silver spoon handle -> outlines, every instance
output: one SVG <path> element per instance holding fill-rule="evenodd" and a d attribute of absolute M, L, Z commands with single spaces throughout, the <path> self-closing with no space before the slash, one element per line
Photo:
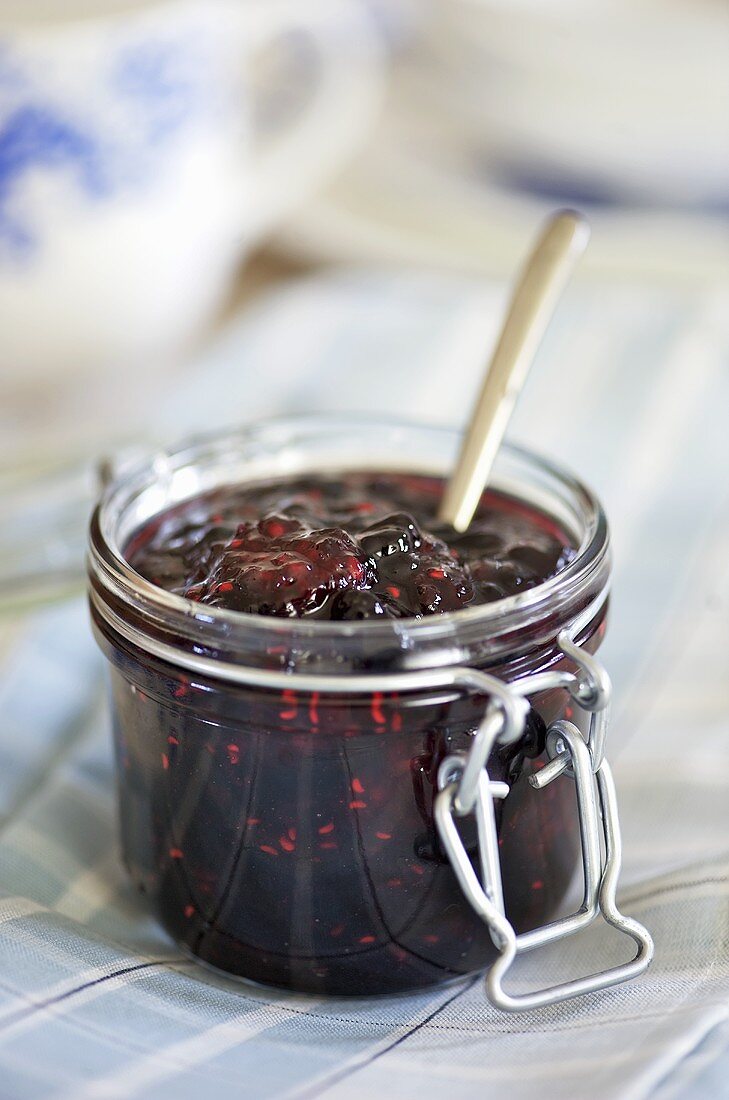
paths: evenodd
<path fill-rule="evenodd" d="M 517 399 L 537 350 L 563 290 L 589 239 L 589 224 L 576 212 L 564 210 L 550 219 L 521 273 L 472 417 L 463 442 L 455 470 L 446 488 L 439 511 L 439 519 L 462 532 L 469 526 L 491 472 L 492 466 Z"/>

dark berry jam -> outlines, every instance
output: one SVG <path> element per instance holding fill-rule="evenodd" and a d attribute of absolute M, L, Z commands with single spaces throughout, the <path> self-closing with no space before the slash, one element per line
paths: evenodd
<path fill-rule="evenodd" d="M 435 515 L 443 482 L 425 476 L 353 472 L 334 477 L 311 477 L 217 490 L 162 515 L 134 538 L 125 551 L 130 562 L 148 581 L 206 605 L 255 614 L 337 620 L 421 617 L 491 602 L 532 587 L 557 573 L 576 553 L 565 536 L 545 516 L 495 491 L 484 495 L 476 517 L 466 533 L 459 534 L 439 523 Z"/>
<path fill-rule="evenodd" d="M 489 700 L 459 689 L 376 691 L 366 685 L 351 693 L 319 690 L 313 672 L 292 685 L 286 674 L 317 656 L 315 623 L 303 648 L 286 648 L 287 623 L 268 623 L 267 656 L 281 650 L 282 670 L 262 686 L 216 673 L 215 661 L 230 661 L 238 624 L 228 624 L 223 658 L 208 641 L 205 614 L 195 617 L 201 646 L 184 652 L 175 632 L 149 600 L 131 608 L 116 596 L 104 597 L 98 579 L 92 582 L 95 632 L 112 668 L 114 731 L 118 765 L 123 849 L 130 874 L 174 939 L 203 961 L 246 979 L 303 991 L 358 995 L 419 989 L 486 968 L 496 955 L 486 928 L 464 897 L 437 834 L 433 813 L 439 765 L 447 754 L 467 751 Z M 156 516 L 133 537 L 125 552 L 132 565 L 154 584 L 205 605 L 299 620 L 340 620 L 410 620 L 482 604 L 525 590 L 558 573 L 576 551 L 549 517 L 508 496 L 487 492 L 466 536 L 442 529 L 435 519 L 442 482 L 433 477 L 377 473 L 349 473 L 217 490 Z M 553 917 L 574 872 L 578 840 L 574 785 L 565 775 L 537 793 L 527 779 L 544 764 L 546 727 L 564 716 L 586 727 L 564 690 L 556 689 L 533 696 L 525 734 L 517 743 L 495 749 L 488 763 L 491 778 L 508 782 L 511 791 L 496 809 L 507 913 L 518 930 L 527 930 Z M 558 607 L 549 610 L 550 641 L 531 646 L 528 626 L 514 633 L 515 652 L 478 665 L 506 681 L 565 662 L 554 641 L 561 624 Z M 469 817 L 458 823 L 465 844 L 478 870 L 476 823 Z M 595 650 L 605 627 L 602 611 L 581 640 L 587 649 Z M 394 622 L 390 636 L 407 648 L 419 626 Z M 184 666 L 191 653 L 214 657 L 201 673 Z M 161 638 L 173 647 L 163 658 L 153 643 Z M 250 635 L 250 623 L 241 616 L 240 631 Z M 377 668 L 392 658 L 386 647 Z"/>

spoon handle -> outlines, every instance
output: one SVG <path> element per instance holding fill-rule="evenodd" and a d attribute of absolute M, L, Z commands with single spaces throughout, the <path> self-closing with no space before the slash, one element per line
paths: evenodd
<path fill-rule="evenodd" d="M 455 470 L 446 488 L 439 511 L 439 519 L 464 532 L 469 525 L 490 475 L 492 466 L 520 391 L 563 289 L 589 240 L 589 225 L 582 216 L 566 209 L 556 214 L 550 219 L 523 269 L 512 296 L 510 305 L 461 448 Z"/>

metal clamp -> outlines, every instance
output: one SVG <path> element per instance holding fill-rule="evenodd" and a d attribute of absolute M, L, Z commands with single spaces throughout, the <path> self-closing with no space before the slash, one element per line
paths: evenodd
<path fill-rule="evenodd" d="M 505 710 L 489 705 L 468 753 L 448 756 L 441 764 L 434 810 L 437 829 L 464 894 L 486 924 L 499 955 L 486 976 L 487 995 L 494 1006 L 509 1012 L 538 1008 L 627 981 L 641 974 L 651 962 L 654 949 L 651 936 L 639 922 L 621 915 L 615 900 L 622 855 L 615 789 L 609 765 L 603 756 L 610 688 L 606 672 L 595 658 L 581 650 L 567 634 L 558 639 L 563 650 L 579 666 L 576 673 L 557 671 L 536 675 L 510 687 L 522 698 L 557 685 L 566 688 L 577 704 L 592 714 L 587 742 L 572 721 L 558 721 L 548 731 L 546 748 L 551 762 L 529 779 L 536 791 L 544 788 L 563 772 L 573 777 L 576 787 L 584 886 L 582 902 L 573 914 L 518 936 L 505 914 L 494 801 L 508 796 L 508 784 L 491 781 L 485 764 L 495 744 L 514 739 L 513 723 L 506 736 Z M 638 950 L 631 961 L 591 975 L 526 994 L 514 995 L 504 991 L 503 980 L 517 955 L 571 935 L 590 924 L 598 916 L 634 941 Z M 474 811 L 477 825 L 480 880 L 461 839 L 455 820 Z"/>

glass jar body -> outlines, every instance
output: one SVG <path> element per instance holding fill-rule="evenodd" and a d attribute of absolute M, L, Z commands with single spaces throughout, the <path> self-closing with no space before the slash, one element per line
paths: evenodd
<path fill-rule="evenodd" d="M 321 690 L 315 668 L 292 689 L 285 673 L 274 674 L 267 685 L 245 681 L 245 665 L 235 682 L 216 672 L 215 647 L 206 648 L 206 667 L 192 667 L 183 637 L 177 662 L 172 626 L 165 632 L 101 583 L 92 565 L 92 611 L 96 635 L 111 667 L 112 705 L 124 858 L 134 883 L 144 892 L 165 928 L 183 947 L 208 964 L 252 981 L 304 991 L 354 995 L 392 993 L 428 986 L 486 968 L 497 954 L 486 928 L 463 895 L 439 840 L 433 817 L 438 768 L 444 756 L 467 751 L 488 703 L 484 696 L 451 689 L 376 691 L 367 689 L 368 668 L 362 669 L 358 691 Z M 533 695 L 525 734 L 516 744 L 495 748 L 488 765 L 491 779 L 507 781 L 510 794 L 497 804 L 497 824 L 507 914 L 518 932 L 534 928 L 553 917 L 574 873 L 579 843 L 573 782 L 565 775 L 537 793 L 527 781 L 545 762 L 545 730 L 558 719 L 569 718 L 586 731 L 587 719 L 563 689 Z M 557 645 L 557 634 L 568 618 L 556 602 L 517 632 L 518 642 L 485 658 L 463 638 L 457 615 L 445 646 L 419 648 L 416 623 L 406 660 L 425 668 L 446 658 L 488 671 L 507 683 L 570 664 Z M 595 651 L 606 626 L 603 600 L 579 637 L 586 650 Z M 387 673 L 393 663 L 392 645 L 371 637 L 366 646 L 368 663 Z M 476 826 L 468 817 L 461 823 L 464 842 L 476 861 Z M 595 584 L 570 608 L 583 611 L 595 598 Z M 317 657 L 316 631 L 306 650 L 309 661 Z M 362 660 L 358 638 L 350 641 Z M 152 643 L 164 635 L 164 650 Z"/>

